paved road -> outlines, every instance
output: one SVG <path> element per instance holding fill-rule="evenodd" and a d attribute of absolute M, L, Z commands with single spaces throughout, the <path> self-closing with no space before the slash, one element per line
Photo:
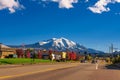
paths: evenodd
<path fill-rule="evenodd" d="M 96 65 L 94 64 L 69 64 L 71 65 L 75 65 L 71 67 L 70 66 L 68 67 L 69 66 L 62 68 L 53 70 L 40 72 L 35 73 L 26 75 L 20 75 L 6 78 L 6 79 L 3 78 L 2 80 L 120 80 L 120 70 L 116 69 L 111 69 L 113 68 L 109 69 L 105 68 L 104 65 L 99 65 L 98 69 L 96 71 Z M 64 64 L 60 64 L 62 65 L 54 65 L 55 67 L 58 66 L 67 66 Z M 49 65 L 45 65 L 43 66 L 47 66 Z"/>

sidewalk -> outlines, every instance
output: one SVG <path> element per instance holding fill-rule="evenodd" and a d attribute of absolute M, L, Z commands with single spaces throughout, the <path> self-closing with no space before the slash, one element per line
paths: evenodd
<path fill-rule="evenodd" d="M 22 67 L 27 66 L 40 65 L 47 65 L 60 64 L 67 64 L 76 63 L 80 63 L 78 62 L 52 62 L 50 63 L 42 63 L 30 64 L 10 64 L 0 65 L 0 69 L 5 68 L 9 68 Z"/>
<path fill-rule="evenodd" d="M 0 69 L 7 68 L 11 68 L 20 67 L 24 65 L 13 65 L 7 64 L 5 65 L 0 65 Z"/>

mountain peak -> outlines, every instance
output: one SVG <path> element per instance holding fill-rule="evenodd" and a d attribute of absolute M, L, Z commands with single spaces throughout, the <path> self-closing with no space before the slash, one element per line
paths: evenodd
<path fill-rule="evenodd" d="M 56 40 L 58 38 L 52 38 L 52 40 Z"/>
<path fill-rule="evenodd" d="M 57 39 L 62 40 L 62 39 L 65 40 L 69 40 L 67 38 L 61 37 L 59 38 L 52 38 L 52 40 L 59 40 Z M 51 40 L 51 39 L 50 38 L 50 40 Z"/>
<path fill-rule="evenodd" d="M 51 45 L 52 47 L 59 48 L 63 48 L 61 49 L 66 48 L 71 48 L 76 46 L 76 43 L 67 39 L 63 37 L 59 38 L 54 38 L 44 41 L 38 43 L 42 46 L 45 45 L 43 46 L 47 45 Z"/>

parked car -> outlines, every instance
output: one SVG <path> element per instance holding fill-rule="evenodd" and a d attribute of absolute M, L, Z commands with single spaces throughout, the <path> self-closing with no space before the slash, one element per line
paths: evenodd
<path fill-rule="evenodd" d="M 82 63 L 87 63 L 87 61 L 83 59 L 84 60 L 79 61 Z"/>
<path fill-rule="evenodd" d="M 97 60 L 92 60 L 91 64 L 92 63 L 93 64 L 97 63 Z"/>

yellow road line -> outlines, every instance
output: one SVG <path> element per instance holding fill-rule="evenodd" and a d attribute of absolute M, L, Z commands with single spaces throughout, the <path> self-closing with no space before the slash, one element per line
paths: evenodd
<path fill-rule="evenodd" d="M 7 76 L 1 76 L 0 79 L 4 79 L 9 78 L 22 76 L 27 75 L 33 74 L 41 72 L 45 72 L 55 70 L 57 69 L 52 68 L 54 69 L 50 68 L 52 69 L 48 69 L 39 71 L 30 72 L 19 74 Z"/>
<path fill-rule="evenodd" d="M 19 74 L 6 76 L 0 76 L 0 80 L 3 79 L 11 78 L 15 77 L 26 76 L 24 75 L 29 75 L 42 72 L 46 72 L 56 70 L 60 69 L 73 67 L 77 66 L 78 65 L 74 65 L 72 66 L 63 67 L 57 68 L 51 68 L 43 70 L 30 72 Z"/>
<path fill-rule="evenodd" d="M 1 76 L 0 79 L 11 78 L 13 76 Z"/>

